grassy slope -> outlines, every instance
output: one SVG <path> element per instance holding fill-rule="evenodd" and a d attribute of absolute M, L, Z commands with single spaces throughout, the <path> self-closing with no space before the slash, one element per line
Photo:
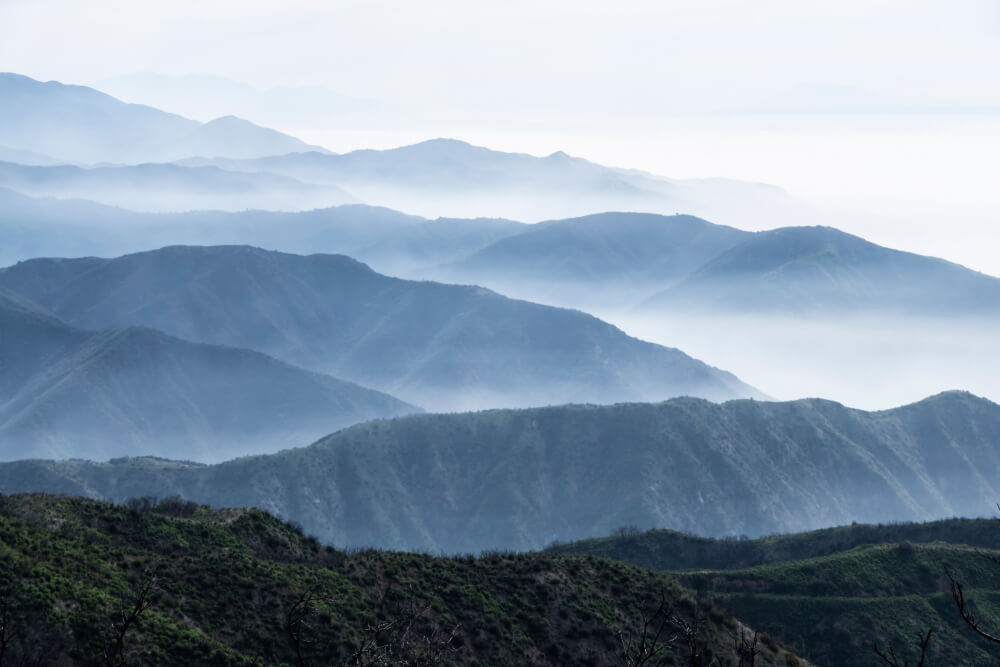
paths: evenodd
<path fill-rule="evenodd" d="M 152 574 L 158 579 L 151 606 L 125 638 L 130 660 L 158 664 L 289 664 L 296 659 L 285 629 L 286 616 L 299 595 L 312 591 L 326 595 L 308 621 L 306 646 L 318 658 L 309 664 L 339 664 L 364 637 L 364 628 L 379 621 L 404 618 L 406 609 L 419 608 L 413 634 L 425 637 L 446 635 L 455 626 L 456 664 L 619 665 L 617 631 L 635 631 L 641 609 L 653 607 L 662 590 L 678 616 L 689 621 L 699 614 L 706 619 L 701 637 L 709 652 L 729 663 L 738 622 L 721 609 L 699 602 L 669 577 L 603 559 L 546 554 L 440 558 L 425 555 L 370 551 L 349 555 L 324 547 L 260 510 L 197 510 L 186 519 L 76 498 L 32 494 L 0 498 L 0 596 L 13 603 L 13 625 L 30 647 L 48 662 L 96 663 L 121 596 L 129 597 Z M 766 664 L 800 664 L 769 638 L 762 643 Z M 686 657 L 680 648 L 670 653 L 675 665 Z"/>
<path fill-rule="evenodd" d="M 687 585 L 707 595 L 736 614 L 794 647 L 802 655 L 821 665 L 871 665 L 878 661 L 872 650 L 873 642 L 892 647 L 904 658 L 917 663 L 916 634 L 933 628 L 928 665 L 991 664 L 995 659 L 992 646 L 976 637 L 959 619 L 949 592 L 945 567 L 967 585 L 988 628 L 1000 626 L 1000 521 L 956 519 L 922 524 L 858 525 L 744 541 L 704 539 L 670 531 L 653 531 L 554 546 L 550 552 L 598 555 L 660 570 L 686 570 L 677 576 Z"/>

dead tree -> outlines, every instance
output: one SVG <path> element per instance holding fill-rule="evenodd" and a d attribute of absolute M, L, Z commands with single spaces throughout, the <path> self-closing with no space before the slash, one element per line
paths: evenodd
<path fill-rule="evenodd" d="M 981 637 L 991 642 L 1000 644 L 1000 636 L 983 628 L 980 621 L 976 615 L 973 601 L 966 598 L 963 585 L 946 568 L 945 573 L 949 580 L 951 593 L 959 614 L 965 623 L 977 634 Z"/>
<path fill-rule="evenodd" d="M 430 602 L 419 606 L 411 599 L 392 619 L 367 625 L 356 650 L 341 667 L 436 667 L 447 663 L 447 657 L 459 652 L 455 643 L 461 626 L 456 625 L 446 632 L 435 629 L 421 632 L 418 626 L 420 620 L 426 617 L 431 608 Z"/>
<path fill-rule="evenodd" d="M 633 637 L 623 630 L 618 631 L 618 635 L 621 646 L 622 667 L 659 667 L 668 663 L 667 654 L 677 639 L 676 635 L 666 636 L 674 627 L 673 609 L 667 605 L 665 593 L 661 592 L 661 596 L 658 606 L 652 613 L 640 611 L 640 620 L 637 636 Z"/>
<path fill-rule="evenodd" d="M 11 595 L 5 591 L 0 596 L 0 667 L 6 664 L 5 661 L 9 650 L 17 639 L 20 633 L 14 626 L 12 615 L 12 604 Z"/>
<path fill-rule="evenodd" d="M 755 667 L 756 659 L 760 652 L 759 644 L 759 634 L 756 630 L 750 635 L 746 632 L 745 628 L 740 627 L 738 636 L 734 636 L 734 650 L 738 659 L 738 667 Z"/>
<path fill-rule="evenodd" d="M 309 592 L 299 596 L 293 604 L 286 615 L 286 631 L 294 646 L 296 655 L 296 664 L 302 667 L 307 667 L 309 658 L 306 652 L 309 646 L 315 643 L 304 638 L 304 631 L 310 627 L 308 622 L 310 617 L 315 613 L 315 606 L 317 602 L 331 602 L 331 596 L 321 595 L 313 592 Z"/>
<path fill-rule="evenodd" d="M 904 660 L 901 662 L 895 653 L 894 648 L 890 645 L 887 653 L 883 652 L 879 647 L 878 643 L 875 641 L 873 648 L 875 654 L 887 665 L 891 667 L 909 667 L 909 662 Z M 916 667 L 924 667 L 927 650 L 933 629 L 929 629 L 924 633 L 918 634 L 918 644 L 920 648 L 920 657 Z"/>
<path fill-rule="evenodd" d="M 126 638 L 127 634 L 137 623 L 139 618 L 152 604 L 151 596 L 158 587 L 157 577 L 147 573 L 139 585 L 128 595 L 124 594 L 120 596 L 118 609 L 113 620 L 104 644 L 103 655 L 105 664 L 109 667 L 124 667 L 127 661 Z"/>

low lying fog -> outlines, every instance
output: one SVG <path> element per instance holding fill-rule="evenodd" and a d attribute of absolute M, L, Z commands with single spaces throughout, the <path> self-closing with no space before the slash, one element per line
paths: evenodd
<path fill-rule="evenodd" d="M 947 321 L 911 318 L 850 317 L 807 320 L 787 317 L 646 316 L 597 311 L 596 315 L 611 322 L 636 337 L 680 349 L 712 365 L 733 372 L 744 381 L 776 399 L 783 400 L 819 396 L 861 409 L 885 409 L 913 402 L 945 390 L 962 389 L 1000 403 L 1000 366 L 997 348 L 999 323 L 980 320 Z"/>

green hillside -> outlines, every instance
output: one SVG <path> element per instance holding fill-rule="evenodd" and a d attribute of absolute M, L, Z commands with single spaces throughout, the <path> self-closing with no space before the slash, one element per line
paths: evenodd
<path fill-rule="evenodd" d="M 740 538 L 715 539 L 664 529 L 639 530 L 632 527 L 622 527 L 612 536 L 550 545 L 546 551 L 558 553 L 601 556 L 651 569 L 671 571 L 711 569 L 716 570 L 734 570 L 830 555 L 865 545 L 909 542 L 914 543 L 942 542 L 996 550 L 1000 550 L 1000 523 L 995 519 L 949 519 L 932 522 L 911 522 L 891 524 L 854 524 L 798 533 L 771 535 L 754 539 Z"/>
<path fill-rule="evenodd" d="M 657 570 L 675 571 L 682 582 L 794 647 L 799 654 L 821 665 L 870 665 L 879 662 L 872 649 L 876 641 L 884 651 L 891 645 L 900 658 L 915 665 L 919 659 L 918 635 L 932 629 L 926 665 L 993 665 L 998 653 L 993 645 L 975 635 L 961 620 L 951 595 L 948 572 L 965 585 L 986 628 L 1000 628 L 1000 521 L 993 519 L 954 519 L 936 522 L 889 525 L 855 525 L 796 534 L 770 536 L 754 540 L 712 540 L 659 529 L 645 532 L 622 530 L 617 536 L 552 546 L 548 552 L 606 557 Z"/>
<path fill-rule="evenodd" d="M 518 555 L 501 553 L 446 558 L 415 554 L 371 551 L 349 554 L 325 547 L 293 527 L 255 509 L 212 510 L 174 499 L 158 505 L 133 501 L 130 508 L 77 498 L 33 494 L 0 497 L 0 603 L 5 605 L 11 642 L 4 657 L 14 665 L 23 658 L 45 664 L 272 665 L 294 664 L 467 665 L 628 665 L 621 643 L 639 639 L 643 619 L 668 618 L 670 636 L 691 637 L 663 648 L 664 665 L 692 664 L 692 649 L 706 663 L 739 664 L 733 641 L 745 627 L 722 609 L 700 601 L 667 576 L 603 559 L 545 554 Z M 760 638 L 758 664 L 798 665 L 799 661 L 770 638 Z M 123 618 L 132 622 L 122 634 Z"/>

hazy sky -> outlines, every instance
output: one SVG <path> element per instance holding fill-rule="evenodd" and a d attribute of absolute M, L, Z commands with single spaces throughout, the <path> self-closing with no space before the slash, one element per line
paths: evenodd
<path fill-rule="evenodd" d="M 641 168 L 672 177 L 722 176 L 775 183 L 806 199 L 827 216 L 820 220 L 895 246 L 945 256 L 1000 275 L 1000 188 L 995 184 L 1000 143 L 1000 2 L 993 0 L 914 1 L 840 0 L 835 2 L 691 0 L 549 1 L 545 0 L 393 2 L 385 0 L 318 1 L 122 0 L 0 0 L 0 68 L 47 80 L 92 84 L 135 72 L 223 77 L 265 90 L 276 86 L 307 87 L 330 102 L 319 115 L 292 108 L 284 115 L 259 100 L 231 111 L 337 150 L 398 145 L 437 136 L 452 136 L 498 149 L 547 154 L 559 149 L 604 163 Z M 212 79 L 183 80 L 172 110 L 198 117 L 211 111 Z"/>

